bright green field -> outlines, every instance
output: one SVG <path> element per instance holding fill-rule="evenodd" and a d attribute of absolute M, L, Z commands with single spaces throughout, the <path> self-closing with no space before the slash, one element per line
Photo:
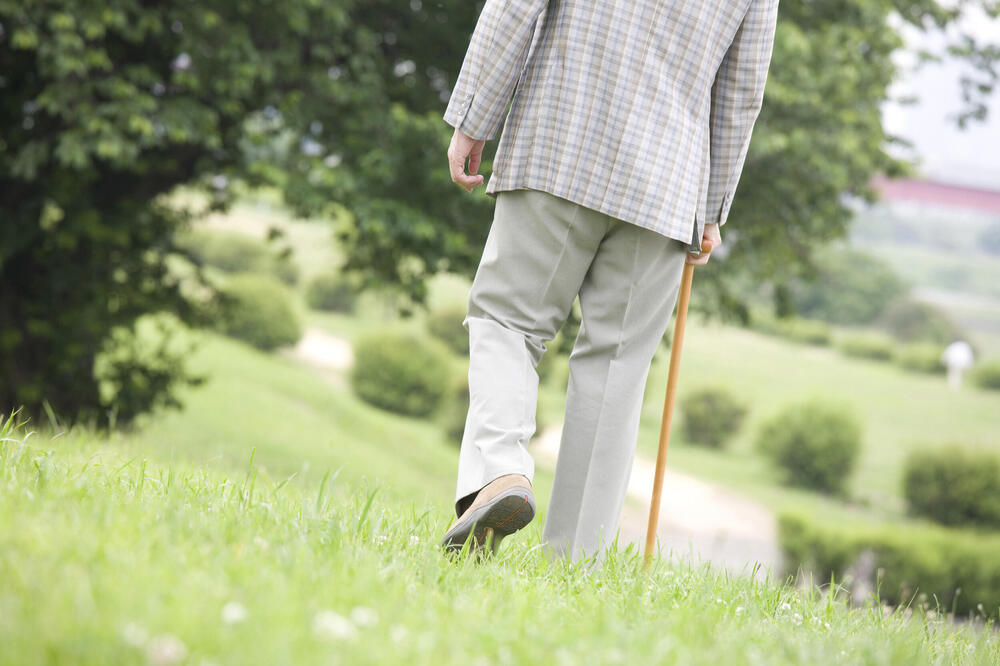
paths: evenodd
<path fill-rule="evenodd" d="M 901 487 L 902 464 L 910 451 L 952 442 L 1000 451 L 1000 393 L 967 387 L 957 393 L 948 389 L 943 377 L 907 372 L 890 364 L 845 357 L 834 349 L 797 345 L 748 330 L 689 322 L 685 337 L 678 391 L 679 395 L 703 385 L 725 385 L 750 408 L 742 431 L 725 452 L 716 452 L 683 445 L 679 429 L 671 440 L 679 442 L 670 452 L 670 464 L 757 497 L 774 508 L 814 508 L 828 515 L 855 516 L 858 509 L 875 516 L 899 514 L 902 510 Z M 770 466 L 754 450 L 753 443 L 759 424 L 783 408 L 814 396 L 847 405 L 863 423 L 863 446 L 857 469 L 850 480 L 849 492 L 853 500 L 869 506 L 845 509 L 840 502 L 825 501 L 810 493 L 781 488 Z M 667 350 L 662 350 L 651 371 L 640 434 L 640 447 L 651 456 L 655 454 L 666 379 Z"/>
<path fill-rule="evenodd" d="M 645 574 L 634 551 L 618 552 L 594 567 L 547 561 L 538 547 L 540 519 L 521 537 L 507 541 L 494 562 L 449 561 L 435 545 L 447 524 L 455 455 L 432 426 L 378 412 L 355 401 L 344 389 L 285 358 L 264 356 L 230 341 L 208 338 L 194 364 L 217 377 L 187 396 L 188 410 L 152 419 L 141 433 L 105 440 L 83 431 L 25 438 L 23 429 L 0 437 L 0 664 L 614 664 L 988 664 L 1000 659 L 1000 641 L 994 631 L 957 626 L 922 612 L 849 609 L 832 595 L 728 577 L 708 570 L 660 563 Z M 335 479 L 322 482 L 327 470 L 340 470 Z"/>

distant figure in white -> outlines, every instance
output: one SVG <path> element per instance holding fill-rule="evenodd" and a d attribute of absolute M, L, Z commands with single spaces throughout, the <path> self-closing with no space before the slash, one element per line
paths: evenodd
<path fill-rule="evenodd" d="M 952 343 L 942 352 L 941 359 L 947 369 L 947 374 L 948 384 L 951 389 L 956 390 L 960 389 L 962 381 L 962 374 L 973 365 L 973 352 L 971 346 L 965 341 L 960 340 Z"/>

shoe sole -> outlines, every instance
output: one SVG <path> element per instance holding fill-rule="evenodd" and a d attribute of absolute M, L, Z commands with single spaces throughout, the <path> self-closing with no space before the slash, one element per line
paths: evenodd
<path fill-rule="evenodd" d="M 461 550 L 471 534 L 473 535 L 472 550 L 479 551 L 486 545 L 495 554 L 503 538 L 523 528 L 535 517 L 535 503 L 530 490 L 522 487 L 515 487 L 502 492 L 496 497 L 474 511 L 464 520 L 451 529 L 445 536 L 441 545 L 451 552 Z"/>

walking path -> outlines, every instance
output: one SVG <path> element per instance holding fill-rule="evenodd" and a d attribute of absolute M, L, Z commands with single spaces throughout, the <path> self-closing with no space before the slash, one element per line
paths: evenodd
<path fill-rule="evenodd" d="M 675 557 L 710 562 L 733 573 L 751 573 L 756 562 L 762 565 L 758 575 L 762 576 L 769 570 L 776 573 L 780 571 L 781 557 L 777 541 L 776 520 L 768 509 L 724 488 L 672 470 L 668 467 L 663 490 L 658 532 L 661 546 Z M 643 548 L 648 519 L 648 508 L 653 486 L 654 462 L 636 455 L 621 520 L 621 536 Z M 323 371 L 340 375 L 350 368 L 354 359 L 350 342 L 310 327 L 293 350 L 292 355 Z M 562 425 L 547 428 L 532 441 L 530 449 L 538 464 L 554 470 L 558 452 Z"/>
<path fill-rule="evenodd" d="M 679 559 L 710 562 L 735 574 L 752 572 L 755 562 L 762 565 L 757 575 L 762 576 L 768 571 L 780 572 L 781 559 L 775 518 L 768 509 L 724 488 L 672 470 L 668 467 L 665 477 L 657 532 L 661 547 Z M 628 488 L 628 496 L 621 517 L 621 537 L 643 549 L 648 525 L 649 504 L 652 493 L 655 466 L 653 462 L 637 455 L 634 462 Z M 530 449 L 540 463 L 553 470 L 558 455 L 561 426 L 546 428 L 534 441 Z"/>

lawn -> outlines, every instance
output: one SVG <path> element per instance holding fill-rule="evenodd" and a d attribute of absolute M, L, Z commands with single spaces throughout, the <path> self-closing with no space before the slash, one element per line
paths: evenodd
<path fill-rule="evenodd" d="M 372 447 L 371 461 L 381 460 L 374 484 L 348 480 L 368 475 L 345 466 L 337 493 L 315 476 L 301 475 L 287 482 L 266 479 L 256 462 L 233 468 L 249 443 L 262 441 L 254 419 L 226 445 L 201 438 L 215 452 L 204 462 L 183 462 L 163 440 L 140 456 L 140 443 L 109 442 L 85 431 L 25 438 L 23 429 L 0 437 L 0 663 L 5 664 L 586 664 L 988 664 L 1000 659 L 1000 640 L 993 630 L 955 624 L 922 609 L 849 608 L 835 592 L 797 589 L 660 560 L 645 573 L 634 550 L 613 551 L 603 563 L 549 562 L 539 547 L 537 526 L 521 538 L 506 541 L 497 559 L 450 561 L 435 544 L 447 520 L 432 502 L 398 498 L 411 477 L 391 461 L 399 452 Z M 267 391 L 286 400 L 270 411 L 272 422 L 292 419 L 280 406 L 302 401 L 303 391 L 281 382 Z M 309 442 L 281 457 L 294 467 L 297 452 L 344 463 L 339 454 L 323 454 L 323 443 Z M 176 434 L 176 452 L 194 459 L 210 454 L 184 438 L 198 433 L 193 426 Z M 385 416 L 385 431 L 409 431 L 414 424 Z M 270 366 L 270 361 L 246 356 L 244 365 Z M 414 448 L 428 455 L 427 441 L 417 439 Z M 278 455 L 263 455 L 277 471 Z M 337 442 L 353 437 L 328 431 Z M 268 366 L 262 375 L 283 374 Z"/>

